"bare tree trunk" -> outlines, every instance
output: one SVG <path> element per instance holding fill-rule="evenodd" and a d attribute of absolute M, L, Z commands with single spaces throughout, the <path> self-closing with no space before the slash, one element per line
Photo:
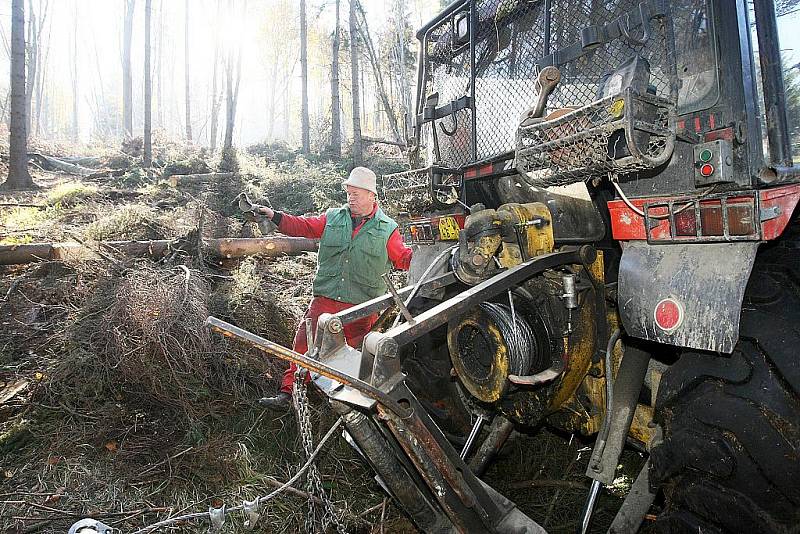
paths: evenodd
<path fill-rule="evenodd" d="M 25 88 L 25 57 L 24 0 L 12 0 L 11 58 L 10 80 L 11 90 L 11 104 L 9 154 L 9 168 L 8 177 L 2 187 L 6 189 L 30 189 L 35 187 L 27 167 L 27 137 L 25 113 L 26 109 L 25 102 L 26 95 Z"/>
<path fill-rule="evenodd" d="M 0 113 L 0 123 L 7 123 L 7 116 L 9 113 L 9 106 L 11 91 L 7 91 L 2 103 L 2 110 Z M 10 58 L 10 49 L 9 51 L 9 60 Z M 10 124 L 9 127 L 10 129 Z"/>
<path fill-rule="evenodd" d="M 26 132 L 28 135 L 31 131 L 32 111 L 32 99 L 34 91 L 36 85 L 38 61 L 38 39 L 37 18 L 33 6 L 33 0 L 28 0 L 29 14 L 29 18 L 26 43 L 27 47 L 27 84 L 25 90 L 25 109 Z"/>
<path fill-rule="evenodd" d="M 162 88 L 162 66 L 163 48 L 164 26 L 163 21 L 164 3 L 159 1 L 158 39 L 158 43 L 156 59 L 156 93 L 157 127 L 164 128 L 163 111 Z"/>
<path fill-rule="evenodd" d="M 331 114 L 332 118 L 331 123 L 332 130 L 331 139 L 331 150 L 336 157 L 341 157 L 341 108 L 339 86 L 339 59 L 340 37 L 340 0 L 335 0 L 335 25 L 333 37 L 332 50 L 331 85 Z"/>
<path fill-rule="evenodd" d="M 185 22 L 184 41 L 185 59 L 184 63 L 185 79 L 185 109 L 186 131 L 187 142 L 192 143 L 191 116 L 190 74 L 189 49 L 189 0 L 185 0 Z"/>
<path fill-rule="evenodd" d="M 350 0 L 349 24 L 350 40 L 351 70 L 352 117 L 353 131 L 353 141 L 352 150 L 353 162 L 355 166 L 360 166 L 363 161 L 363 151 L 361 135 L 360 107 L 358 50 L 357 37 L 356 0 Z"/>
<path fill-rule="evenodd" d="M 235 75 L 235 86 L 234 82 L 233 51 L 230 51 L 226 67 L 226 94 L 227 98 L 226 121 L 226 129 L 223 150 L 229 151 L 233 145 L 233 132 L 235 124 L 236 109 L 238 101 L 238 97 L 239 85 L 241 77 L 241 45 L 239 45 L 237 52 Z"/>
<path fill-rule="evenodd" d="M 219 75 L 218 71 L 219 65 L 219 51 L 218 40 L 215 49 L 213 64 L 212 80 L 211 99 L 212 97 L 211 106 L 210 143 L 209 144 L 212 154 L 216 149 L 219 109 L 221 100 L 218 95 L 218 86 L 217 86 Z"/>
<path fill-rule="evenodd" d="M 308 102 L 308 75 L 307 46 L 306 7 L 306 0 L 300 0 L 300 22 L 301 70 L 301 124 L 302 146 L 302 151 L 305 155 L 310 153 L 310 132 Z"/>
<path fill-rule="evenodd" d="M 145 0 L 145 4 L 144 53 L 144 129 L 143 152 L 143 166 L 148 170 L 152 164 L 151 115 L 152 87 L 151 72 L 150 28 L 151 16 L 151 0 Z"/>
<path fill-rule="evenodd" d="M 406 53 L 405 30 L 406 26 L 405 3 L 401 0 L 397 0 L 396 5 L 396 25 L 398 56 L 399 91 L 403 106 L 403 131 L 404 137 L 407 137 L 410 127 L 409 121 L 411 116 L 411 89 L 409 83 L 409 78 L 406 66 Z"/>
<path fill-rule="evenodd" d="M 277 93 L 277 84 L 278 62 L 276 61 L 272 63 L 271 75 L 269 77 L 268 95 L 267 120 L 266 142 L 271 142 L 274 130 L 275 116 L 275 108 Z"/>
<path fill-rule="evenodd" d="M 123 133 L 125 138 L 130 138 L 133 134 L 132 77 L 131 58 L 131 46 L 133 27 L 135 0 L 126 0 L 126 11 L 124 23 L 123 42 Z"/>
<path fill-rule="evenodd" d="M 232 54 L 229 50 L 225 62 L 225 67 L 226 107 L 226 129 L 223 144 L 223 151 L 229 150 L 232 146 L 232 135 L 233 125 L 235 118 L 235 111 L 233 107 L 233 61 Z"/>
<path fill-rule="evenodd" d="M 72 130 L 71 134 L 73 142 L 77 144 L 79 137 L 78 102 L 78 75 L 77 60 L 78 56 L 77 49 L 78 21 L 79 21 L 78 8 L 77 2 L 74 9 L 74 14 L 72 44 L 71 72 L 72 76 Z"/>
<path fill-rule="evenodd" d="M 367 49 L 368 55 L 372 68 L 379 96 L 381 100 L 395 140 L 399 142 L 401 139 L 395 115 L 385 90 L 381 71 L 377 56 L 375 52 L 368 26 L 366 16 L 360 3 L 358 0 L 351 0 L 355 2 L 361 15 L 361 24 L 360 30 Z"/>
<path fill-rule="evenodd" d="M 42 33 L 47 22 L 47 16 L 49 9 L 49 1 L 46 0 L 40 15 L 39 29 L 36 42 L 37 52 L 37 62 L 38 60 L 36 83 L 36 125 L 35 132 L 37 137 L 47 129 L 47 109 L 44 105 L 45 97 L 45 82 L 49 53 L 49 48 L 52 24 L 48 28 L 47 40 L 42 38 Z M 42 119 L 42 109 L 46 118 Z"/>
<path fill-rule="evenodd" d="M 218 71 L 220 59 L 220 39 L 218 26 L 215 26 L 215 42 L 212 81 L 212 90 L 210 138 L 210 148 L 212 153 L 216 150 L 219 108 L 221 103 L 221 97 L 218 93 L 218 88 L 217 83 L 219 75 Z M 216 20 L 219 21 L 221 13 L 221 0 L 217 1 L 217 11 Z"/>

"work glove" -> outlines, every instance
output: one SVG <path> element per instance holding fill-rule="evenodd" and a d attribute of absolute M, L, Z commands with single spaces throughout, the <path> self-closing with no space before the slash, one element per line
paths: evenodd
<path fill-rule="evenodd" d="M 249 222 L 253 222 L 257 223 L 261 232 L 264 236 L 274 233 L 278 226 L 259 211 L 262 205 L 256 204 L 251 201 L 246 193 L 242 191 L 237 198 L 238 206 L 243 215 L 244 219 Z"/>

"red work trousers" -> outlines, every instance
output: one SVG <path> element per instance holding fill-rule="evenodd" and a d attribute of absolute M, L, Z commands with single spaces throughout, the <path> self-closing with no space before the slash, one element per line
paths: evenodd
<path fill-rule="evenodd" d="M 322 313 L 337 313 L 354 305 L 319 296 L 315 296 L 298 327 L 293 343 L 293 350 L 304 355 L 308 350 L 308 342 L 306 336 L 305 319 L 310 317 L 312 324 L 312 330 L 316 335 L 317 320 Z M 356 348 L 360 348 L 363 338 L 371 329 L 377 319 L 377 313 L 343 325 L 344 333 L 348 344 Z M 292 363 L 285 372 L 281 384 L 280 391 L 291 394 L 293 390 L 294 374 L 297 368 L 296 364 Z"/>

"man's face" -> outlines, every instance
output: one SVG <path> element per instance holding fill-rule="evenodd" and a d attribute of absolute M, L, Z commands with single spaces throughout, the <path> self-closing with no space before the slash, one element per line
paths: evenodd
<path fill-rule="evenodd" d="M 348 205 L 353 216 L 362 217 L 369 215 L 372 211 L 375 200 L 375 194 L 368 190 L 348 185 L 346 187 Z"/>

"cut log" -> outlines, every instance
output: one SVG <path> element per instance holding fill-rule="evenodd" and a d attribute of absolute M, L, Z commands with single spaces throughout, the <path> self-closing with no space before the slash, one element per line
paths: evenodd
<path fill-rule="evenodd" d="M 318 240 L 305 238 L 279 237 L 212 239 L 205 241 L 205 248 L 208 255 L 219 258 L 236 258 L 254 255 L 273 257 L 298 255 L 307 251 L 317 251 Z M 9 265 L 31 263 L 41 261 L 56 261 L 88 259 L 97 256 L 93 250 L 78 243 L 32 243 L 34 244 L 0 245 L 0 265 Z M 161 259 L 180 243 L 170 240 L 155 240 L 153 241 L 114 241 L 97 243 L 105 250 L 112 250 L 128 256 L 145 257 Z"/>
<path fill-rule="evenodd" d="M 38 153 L 29 153 L 28 158 L 36 161 L 43 169 L 51 171 L 58 171 L 81 176 L 87 177 L 98 172 L 97 170 L 84 167 L 70 163 Z"/>
<path fill-rule="evenodd" d="M 217 180 L 232 178 L 233 173 L 229 173 L 212 173 L 196 174 L 174 175 L 170 175 L 166 180 L 169 185 L 176 188 L 180 183 L 191 182 L 209 182 Z"/>
<path fill-rule="evenodd" d="M 404 149 L 408 148 L 407 143 L 390 140 L 384 139 L 374 138 L 372 137 L 362 136 L 362 140 L 364 143 L 377 144 L 382 144 L 396 146 L 400 147 Z"/>
<path fill-rule="evenodd" d="M 100 166 L 103 160 L 98 157 L 67 156 L 59 158 L 59 159 L 65 162 L 86 167 L 92 167 L 96 168 Z"/>

